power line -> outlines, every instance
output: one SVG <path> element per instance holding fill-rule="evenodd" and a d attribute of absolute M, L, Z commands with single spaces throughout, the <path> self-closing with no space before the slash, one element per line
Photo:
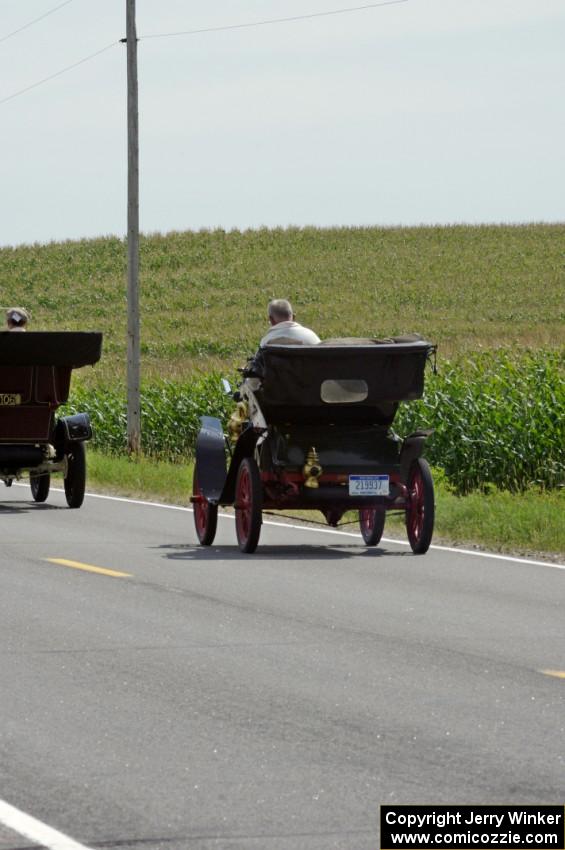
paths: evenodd
<path fill-rule="evenodd" d="M 269 19 L 246 23 L 221 26 L 167 33 L 150 34 L 145 36 L 140 36 L 139 40 L 170 37 L 232 30 L 299 21 L 308 19 L 349 13 L 408 2 L 408 0 L 384 0 L 384 2 L 373 3 L 360 6 L 337 9 L 328 11 L 274 19 Z"/>
<path fill-rule="evenodd" d="M 224 31 L 270 25 L 349 13 L 381 7 L 405 3 L 409 0 L 382 0 L 380 2 L 303 15 L 274 19 L 269 19 L 246 23 L 213 27 L 169 33 L 153 34 L 138 37 L 138 41 L 148 39 Z M 62 69 L 23 88 L 0 100 L 1 105 L 51 80 L 68 72 L 105 52 L 117 44 L 127 41 L 127 39 L 122 39 L 111 43 L 93 53 Z M 73 1 L 66 0 L 63 3 L 16 31 L 18 32 L 38 21 L 65 5 Z M 11 36 L 7 35 L 3 40 Z"/>
<path fill-rule="evenodd" d="M 49 10 L 40 16 L 22 26 L 10 33 L 0 38 L 0 44 L 15 35 L 30 27 L 36 23 L 44 19 L 70 3 L 74 0 L 65 0 L 65 2 L 61 3 L 57 6 Z"/>
<path fill-rule="evenodd" d="M 10 95 L 0 100 L 0 105 L 25 93 L 77 67 L 98 56 L 113 47 L 120 43 L 118 42 L 114 41 L 99 50 L 56 72 L 22 89 L 17 91 Z"/>

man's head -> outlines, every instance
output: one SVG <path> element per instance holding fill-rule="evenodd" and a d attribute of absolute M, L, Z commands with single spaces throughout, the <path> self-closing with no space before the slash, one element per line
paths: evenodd
<path fill-rule="evenodd" d="M 270 324 L 275 325 L 281 322 L 293 320 L 294 316 L 291 304 L 286 299 L 274 299 L 269 302 L 268 309 L 268 315 Z"/>
<path fill-rule="evenodd" d="M 18 307 L 10 308 L 6 311 L 6 321 L 9 329 L 25 329 L 29 320 L 29 316 L 26 310 Z"/>

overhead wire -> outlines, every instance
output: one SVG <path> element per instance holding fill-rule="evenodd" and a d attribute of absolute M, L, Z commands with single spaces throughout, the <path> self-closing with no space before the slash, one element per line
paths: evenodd
<path fill-rule="evenodd" d="M 1 37 L 0 38 L 0 43 L 1 43 L 30 27 L 36 23 L 46 18 L 65 6 L 74 1 L 72 0 L 65 0 L 63 2 L 44 13 L 38 17 L 21 26 L 17 29 Z"/>
<path fill-rule="evenodd" d="M 348 7 L 327 11 L 274 19 L 267 19 L 253 22 L 166 33 L 151 34 L 138 37 L 138 41 L 151 39 L 216 32 L 271 25 L 363 11 L 375 8 L 403 4 L 409 0 L 380 0 L 382 1 L 353 7 Z M 49 81 L 70 71 L 100 55 L 120 43 L 124 43 L 128 40 L 123 38 L 118 41 L 114 41 L 93 53 L 7 96 L 0 99 L 0 105 L 20 96 L 31 90 L 44 84 Z M 4 40 L 46 17 L 74 0 L 65 0 L 65 2 L 56 7 L 0 40 Z"/>
<path fill-rule="evenodd" d="M 273 19 L 268 19 L 246 23 L 203 28 L 198 29 L 165 33 L 159 33 L 140 36 L 138 40 L 142 40 L 208 33 L 264 26 L 283 23 L 350 13 L 386 6 L 397 5 L 408 2 L 408 0 L 382 0 L 381 2 L 366 4 L 359 6 L 342 8 L 320 12 Z"/>
<path fill-rule="evenodd" d="M 21 95 L 83 64 L 119 44 L 118 40 L 113 42 L 93 53 L 85 57 L 70 65 L 65 67 L 54 73 L 19 90 L 4 98 L 0 99 L 0 105 Z"/>

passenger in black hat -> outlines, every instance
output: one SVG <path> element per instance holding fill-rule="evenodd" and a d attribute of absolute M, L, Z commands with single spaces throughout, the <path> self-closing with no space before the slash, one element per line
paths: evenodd
<path fill-rule="evenodd" d="M 9 308 L 6 312 L 7 329 L 10 331 L 26 331 L 29 318 L 29 315 L 25 309 L 17 307 Z"/>

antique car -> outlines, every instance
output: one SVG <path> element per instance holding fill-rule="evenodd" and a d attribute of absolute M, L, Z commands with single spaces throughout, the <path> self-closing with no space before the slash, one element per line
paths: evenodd
<path fill-rule="evenodd" d="M 57 408 L 68 400 L 72 370 L 96 363 L 101 357 L 102 334 L 86 332 L 34 332 L 17 333 L 0 331 L 0 478 L 9 488 L 15 480 L 29 474 L 32 497 L 37 502 L 44 502 L 48 497 L 52 472 L 63 473 L 66 500 L 69 508 L 80 508 L 84 498 L 86 478 L 85 442 L 91 438 L 92 430 L 88 415 L 84 413 L 56 417 Z"/>
<path fill-rule="evenodd" d="M 414 554 L 425 554 L 431 543 L 434 521 L 434 490 L 429 465 L 421 455 L 430 430 L 418 430 L 401 439 L 391 428 L 399 403 L 422 397 L 425 365 L 437 348 L 416 335 L 383 341 L 354 339 L 325 341 L 317 345 L 272 344 L 261 350 L 259 360 L 243 371 L 245 377 L 234 397 L 238 405 L 228 424 L 227 436 L 218 418 L 204 416 L 197 440 L 192 499 L 197 537 L 202 545 L 210 545 L 215 538 L 218 506 L 234 506 L 237 539 L 241 552 L 254 552 L 259 540 L 263 510 L 320 510 L 329 525 L 336 526 L 347 511 L 356 510 L 363 540 L 367 546 L 377 546 L 382 536 L 387 511 L 403 512 L 409 542 Z"/>

